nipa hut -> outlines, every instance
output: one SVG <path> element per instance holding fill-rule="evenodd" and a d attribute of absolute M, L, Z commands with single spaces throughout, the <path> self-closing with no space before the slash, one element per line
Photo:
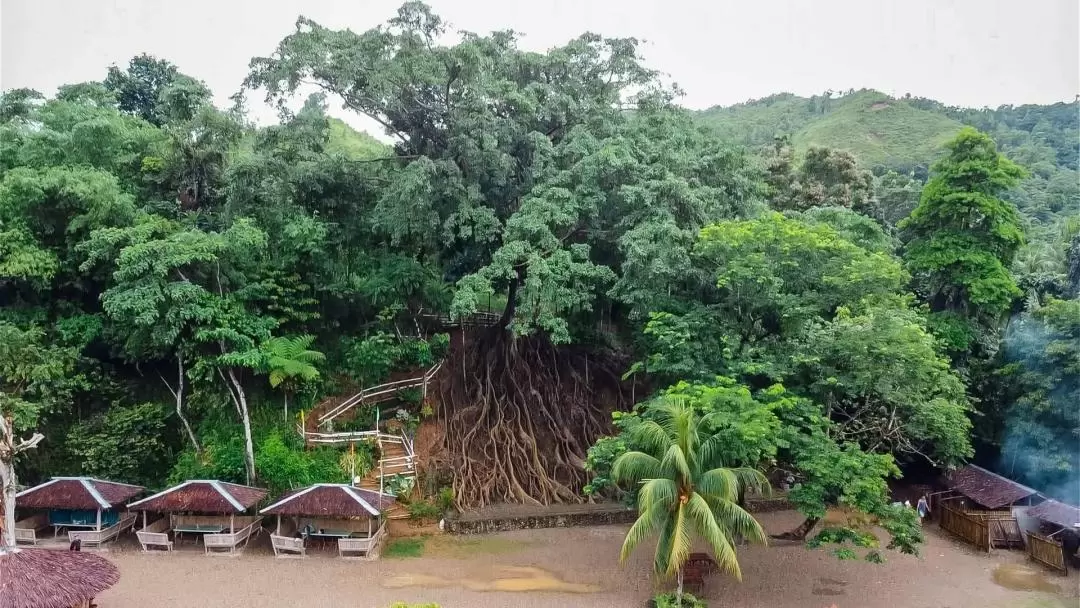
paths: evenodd
<path fill-rule="evenodd" d="M 131 528 L 135 521 L 135 515 L 124 510 L 124 504 L 144 491 L 144 487 L 86 477 L 55 477 L 48 481 L 17 493 L 14 508 L 29 515 L 16 523 L 16 541 L 37 544 L 39 530 L 49 526 L 54 528 L 54 537 L 64 530 L 68 531 L 69 540 L 79 539 L 84 545 L 98 545 L 116 538 L 125 530 Z"/>
<path fill-rule="evenodd" d="M 318 484 L 294 491 L 260 511 L 264 515 L 276 515 L 277 526 L 271 538 L 276 556 L 306 555 L 306 541 L 336 542 L 339 556 L 346 557 L 352 553 L 366 557 L 371 556 L 385 532 L 384 511 L 395 503 L 395 496 L 342 484 Z"/>
<path fill-rule="evenodd" d="M 1054 500 L 1049 499 L 1027 510 L 1027 515 L 1039 521 L 1040 525 L 1039 533 L 1043 538 L 1056 540 L 1062 547 L 1064 558 L 1072 558 L 1080 549 L 1080 508 Z"/>
<path fill-rule="evenodd" d="M 119 581 L 119 572 L 116 566 L 103 557 L 89 553 L 32 548 L 6 549 L 0 548 L 0 608 L 87 608 L 95 596 Z"/>
<path fill-rule="evenodd" d="M 144 552 L 156 548 L 172 551 L 173 543 L 167 536 L 171 532 L 175 541 L 182 541 L 185 534 L 203 542 L 206 553 L 224 553 L 235 554 L 242 551 L 250 538 L 261 532 L 261 517 L 245 514 L 266 497 L 267 491 L 263 489 L 213 480 L 190 480 L 128 505 L 129 509 L 143 512 L 143 526 L 137 533 Z M 162 514 L 161 518 L 149 524 L 147 513 Z"/>
<path fill-rule="evenodd" d="M 1035 490 L 978 466 L 969 464 L 953 473 L 949 480 L 948 487 L 952 495 L 938 500 L 955 500 L 958 505 L 968 509 L 983 509 L 993 511 L 1005 511 L 1015 507 L 1032 505 L 1041 500 L 1039 493 Z"/>

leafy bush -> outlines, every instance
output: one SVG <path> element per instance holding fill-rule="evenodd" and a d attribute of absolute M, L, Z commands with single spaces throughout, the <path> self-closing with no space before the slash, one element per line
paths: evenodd
<path fill-rule="evenodd" d="M 415 522 L 420 523 L 434 521 L 440 518 L 443 512 L 435 502 L 424 499 L 410 501 L 406 506 L 409 518 Z"/>
<path fill-rule="evenodd" d="M 83 472 L 88 475 L 119 479 L 152 487 L 160 485 L 162 472 L 166 469 L 171 456 L 171 447 L 163 440 L 166 436 L 168 411 L 157 403 L 144 403 L 131 406 L 115 406 L 105 412 L 73 426 L 67 436 L 68 446 L 73 455 L 81 461 Z"/>
<path fill-rule="evenodd" d="M 436 499 L 436 503 L 443 514 L 454 508 L 454 499 L 455 497 L 453 488 L 449 487 L 444 487 L 439 490 Z"/>
<path fill-rule="evenodd" d="M 652 602 L 655 608 L 707 608 L 707 603 L 703 600 L 696 597 L 690 594 L 684 593 L 682 599 L 681 606 L 676 603 L 676 593 L 664 593 L 658 595 L 653 598 Z"/>
<path fill-rule="evenodd" d="M 307 451 L 288 446 L 279 433 L 269 434 L 261 443 L 256 451 L 256 468 L 261 486 L 268 488 L 272 495 L 281 493 L 287 490 L 316 483 L 342 483 L 348 481 L 346 472 L 339 465 L 340 455 L 333 449 L 322 449 Z"/>

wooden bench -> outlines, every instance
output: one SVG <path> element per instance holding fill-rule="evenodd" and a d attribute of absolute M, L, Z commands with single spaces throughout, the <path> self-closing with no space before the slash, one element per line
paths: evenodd
<path fill-rule="evenodd" d="M 14 536 L 16 544 L 21 542 L 36 545 L 38 541 L 37 532 L 48 527 L 48 517 L 44 514 L 39 514 L 19 521 L 15 523 L 14 532 Z"/>
<path fill-rule="evenodd" d="M 345 559 L 370 559 L 374 557 L 374 553 L 386 530 L 385 526 L 380 526 L 373 536 L 365 538 L 339 538 L 337 542 L 338 546 L 339 557 Z M 351 556 L 345 554 L 360 554 Z"/>
<path fill-rule="evenodd" d="M 170 519 L 163 517 L 135 533 L 137 537 L 144 553 L 155 552 L 158 551 L 152 551 L 151 547 L 160 547 L 166 552 L 173 552 L 173 542 L 169 539 L 168 532 L 170 528 Z"/>
<path fill-rule="evenodd" d="M 69 542 L 79 540 L 83 546 L 99 546 L 111 540 L 115 540 L 123 532 L 133 526 L 136 520 L 136 513 L 124 513 L 116 524 L 100 530 L 70 530 L 68 533 Z"/>
<path fill-rule="evenodd" d="M 256 536 L 262 531 L 261 518 L 257 518 L 241 529 L 231 533 L 207 534 L 203 536 L 203 543 L 206 554 L 235 555 L 242 553 L 251 537 Z"/>
<path fill-rule="evenodd" d="M 301 558 L 306 557 L 306 549 L 303 538 L 288 537 L 271 534 L 270 537 L 275 557 L 286 558 Z"/>

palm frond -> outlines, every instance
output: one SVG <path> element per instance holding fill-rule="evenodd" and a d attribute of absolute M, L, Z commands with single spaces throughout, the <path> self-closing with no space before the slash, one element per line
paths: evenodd
<path fill-rule="evenodd" d="M 679 498 L 678 487 L 674 481 L 669 479 L 658 478 L 645 481 L 638 496 L 638 503 L 640 511 L 658 509 L 670 511 Z"/>
<path fill-rule="evenodd" d="M 687 502 L 686 509 L 697 533 L 708 543 L 712 550 L 716 561 L 719 568 L 733 575 L 736 579 L 741 580 L 741 571 L 730 533 L 721 528 L 709 504 L 701 495 L 694 493 Z"/>
<path fill-rule="evenodd" d="M 690 525 L 686 511 L 686 504 L 680 502 L 674 513 L 672 520 L 671 542 L 668 548 L 667 553 L 665 574 L 672 575 L 678 571 L 688 559 L 692 544 L 690 533 Z"/>
<path fill-rule="evenodd" d="M 641 480 L 653 478 L 659 475 L 661 462 L 656 458 L 641 451 L 630 451 L 619 456 L 613 464 L 611 474 L 613 479 L 619 483 L 635 484 Z"/>
<path fill-rule="evenodd" d="M 633 436 L 633 442 L 642 447 L 643 451 L 653 454 L 663 454 L 672 443 L 672 439 L 666 428 L 654 420 L 646 420 L 635 426 L 631 432 Z"/>
<path fill-rule="evenodd" d="M 695 490 L 707 497 L 715 497 L 720 500 L 732 502 L 737 502 L 739 495 L 739 478 L 732 469 L 724 468 L 717 468 L 705 472 L 698 478 Z"/>
<path fill-rule="evenodd" d="M 734 502 L 720 501 L 710 501 L 718 525 L 726 529 L 732 534 L 745 538 L 750 541 L 759 544 L 767 544 L 767 536 L 764 530 L 751 514 Z"/>
<path fill-rule="evenodd" d="M 670 478 L 674 476 L 686 483 L 694 477 L 687 456 L 678 444 L 672 443 L 664 454 L 661 464 L 661 474 Z"/>
<path fill-rule="evenodd" d="M 640 513 L 638 518 L 629 530 L 623 543 L 619 558 L 620 562 L 624 562 L 642 540 L 653 534 L 662 526 L 664 519 L 664 514 L 662 509 L 652 509 L 643 511 Z"/>

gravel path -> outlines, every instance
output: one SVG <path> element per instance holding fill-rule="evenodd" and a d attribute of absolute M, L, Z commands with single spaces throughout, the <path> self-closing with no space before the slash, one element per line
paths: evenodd
<path fill-rule="evenodd" d="M 650 556 L 645 546 L 623 567 L 615 563 L 625 526 L 523 531 L 480 537 L 441 537 L 430 541 L 423 557 L 372 561 L 344 561 L 320 556 L 302 560 L 275 560 L 264 541 L 239 558 L 209 557 L 190 551 L 148 557 L 130 549 L 108 553 L 121 569 L 121 583 L 98 598 L 100 608 L 221 608 L 270 607 L 387 608 L 393 601 L 437 602 L 444 608 L 568 607 L 621 608 L 642 606 L 654 589 L 649 577 Z M 856 608 L 1046 608 L 1077 607 L 1079 576 L 1057 577 L 1034 570 L 1040 584 L 1059 585 L 1059 594 L 1010 590 L 993 582 L 993 570 L 1004 562 L 1024 570 L 1023 553 L 998 551 L 993 557 L 976 553 L 938 534 L 936 528 L 929 530 L 921 559 L 891 554 L 886 565 L 840 561 L 823 551 L 810 551 L 800 546 L 749 547 L 739 552 L 744 576 L 741 583 L 716 575 L 709 580 L 705 594 L 713 606 L 748 608 Z M 762 522 L 771 533 L 789 529 L 800 521 L 797 513 L 786 512 L 761 515 Z M 507 592 L 522 585 L 567 591 Z M 507 567 L 532 568 L 511 571 Z"/>

